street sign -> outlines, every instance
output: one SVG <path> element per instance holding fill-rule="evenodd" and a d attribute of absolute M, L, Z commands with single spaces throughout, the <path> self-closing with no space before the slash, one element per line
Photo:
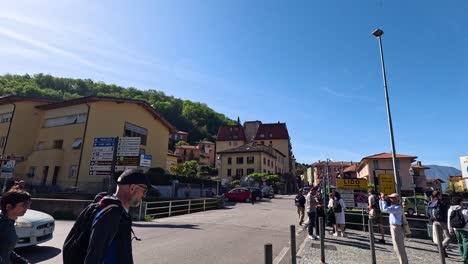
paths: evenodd
<path fill-rule="evenodd" d="M 2 161 L 2 163 L 0 177 L 4 179 L 8 179 L 13 177 L 14 168 L 15 166 L 16 160 L 4 160 L 6 161 Z"/>
<path fill-rule="evenodd" d="M 90 162 L 89 175 L 98 176 L 110 175 L 111 173 L 114 156 L 114 150 L 116 143 L 116 138 L 109 137 L 107 138 L 95 138 L 93 144 L 92 156 Z"/>
<path fill-rule="evenodd" d="M 379 177 L 379 186 L 380 192 L 385 193 L 383 194 L 388 195 L 396 192 L 395 187 L 395 182 L 394 175 L 392 174 L 380 174 Z"/>
<path fill-rule="evenodd" d="M 129 169 L 136 169 L 139 167 L 137 166 L 115 166 L 115 171 L 121 172 L 126 170 Z"/>
<path fill-rule="evenodd" d="M 90 171 L 89 174 L 91 176 L 110 176 L 110 171 Z"/>
<path fill-rule="evenodd" d="M 94 146 L 101 147 L 115 146 L 115 142 L 116 138 L 95 138 L 94 141 Z"/>
<path fill-rule="evenodd" d="M 117 156 L 134 156 L 139 157 L 140 153 L 141 138 L 139 137 L 121 137 L 119 139 L 117 151 Z"/>
<path fill-rule="evenodd" d="M 468 156 L 464 156 L 460 157 L 460 168 L 462 172 L 462 178 L 464 179 L 468 179 Z"/>
<path fill-rule="evenodd" d="M 338 189 L 355 190 L 365 190 L 368 188 L 368 184 L 367 180 L 363 179 L 338 179 L 337 178 L 336 183 Z"/>
<path fill-rule="evenodd" d="M 110 165 L 108 166 L 104 165 L 100 166 L 102 165 L 92 165 L 94 166 L 90 166 L 90 170 L 93 171 L 108 171 L 110 172 L 112 168 L 112 166 Z"/>
<path fill-rule="evenodd" d="M 151 167 L 152 155 L 141 155 L 140 158 L 140 166 L 143 167 Z"/>

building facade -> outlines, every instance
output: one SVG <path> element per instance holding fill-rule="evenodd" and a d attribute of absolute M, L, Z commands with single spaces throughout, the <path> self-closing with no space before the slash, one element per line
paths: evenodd
<path fill-rule="evenodd" d="M 139 149 L 140 154 L 151 155 L 151 167 L 157 167 L 166 168 L 167 164 L 168 139 L 169 133 L 176 130 L 144 101 L 92 96 L 72 100 L 36 105 L 30 113 L 31 123 L 27 118 L 17 119 L 13 118 L 10 126 L 15 127 L 15 122 L 26 123 L 32 127 L 23 133 L 16 134 L 7 140 L 5 152 L 15 156 L 24 155 L 24 161 L 18 162 L 15 168 L 15 178 L 24 180 L 29 184 L 40 186 L 51 186 L 58 190 L 74 189 L 93 192 L 103 190 L 108 182 L 110 177 L 94 175 L 90 171 L 95 150 L 93 150 L 95 138 L 138 137 L 142 140 Z M 27 150 L 23 142 L 29 142 Z M 14 140 L 20 135 L 21 140 Z M 23 153 L 18 150 L 24 148 Z"/>
<path fill-rule="evenodd" d="M 316 186 L 321 185 L 322 182 L 326 181 L 327 185 L 329 184 L 334 187 L 336 187 L 336 179 L 351 178 L 351 175 L 356 176 L 349 171 L 344 172 L 349 167 L 356 164 L 355 162 L 343 162 L 345 161 L 333 162 L 319 161 L 312 164 L 311 166 L 313 173 L 313 185 Z M 328 175 L 327 172 L 327 165 L 328 167 Z"/>
<path fill-rule="evenodd" d="M 444 183 L 446 182 L 441 179 L 437 178 L 438 179 L 426 179 L 427 183 L 426 182 L 427 189 L 425 190 L 429 190 L 443 192 L 442 187 L 442 183 Z"/>
<path fill-rule="evenodd" d="M 213 168 L 215 165 L 215 143 L 208 141 L 200 141 L 196 146 L 188 145 L 184 145 L 176 146 L 174 153 L 177 157 L 178 163 L 183 163 L 192 160 L 196 160 L 199 164 L 212 166 Z"/>
<path fill-rule="evenodd" d="M 178 131 L 174 133 L 171 133 L 169 136 L 169 142 L 173 142 L 182 141 L 188 142 L 188 133 L 183 131 Z"/>

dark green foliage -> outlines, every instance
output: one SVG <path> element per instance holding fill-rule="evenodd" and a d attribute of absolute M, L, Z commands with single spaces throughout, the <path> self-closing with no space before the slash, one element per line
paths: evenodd
<path fill-rule="evenodd" d="M 205 104 L 181 99 L 165 95 L 162 91 L 150 90 L 143 91 L 132 87 L 126 88 L 112 84 L 111 85 L 87 79 L 60 78 L 42 74 L 28 75 L 13 75 L 7 74 L 0 77 L 0 95 L 4 95 L 13 94 L 17 95 L 53 99 L 62 99 L 66 100 L 91 95 L 136 99 L 147 101 L 159 113 L 174 126 L 179 130 L 189 133 L 189 143 L 193 144 L 205 138 L 209 140 L 213 140 L 220 126 L 236 123 L 222 114 L 216 112 L 210 108 Z"/>

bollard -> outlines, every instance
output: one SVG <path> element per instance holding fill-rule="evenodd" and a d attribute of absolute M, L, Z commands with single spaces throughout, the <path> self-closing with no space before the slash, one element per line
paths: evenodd
<path fill-rule="evenodd" d="M 364 209 L 361 210 L 362 214 L 362 218 L 363 232 L 365 232 L 365 220 Z"/>
<path fill-rule="evenodd" d="M 324 222 L 324 218 L 322 217 L 319 218 L 319 222 L 320 240 L 320 245 L 321 259 L 321 263 L 325 263 L 325 247 L 324 243 L 325 233 Z"/>
<path fill-rule="evenodd" d="M 296 264 L 296 255 L 297 251 L 296 244 L 296 240 L 295 225 L 291 225 L 290 227 L 291 243 L 291 262 L 292 264 Z"/>
<path fill-rule="evenodd" d="M 370 242 L 371 258 L 371 262 L 372 264 L 376 264 L 376 257 L 375 250 L 374 237 L 373 226 L 372 219 L 370 219 L 368 220 L 369 230 Z"/>
<path fill-rule="evenodd" d="M 266 244 L 264 246 L 265 261 L 265 264 L 271 264 L 273 263 L 272 248 L 272 244 L 270 243 Z"/>
<path fill-rule="evenodd" d="M 439 222 L 434 222 L 433 224 L 433 228 L 435 228 L 436 235 L 440 258 L 441 262 L 439 263 L 444 264 L 445 264 L 445 249 L 443 248 L 442 241 L 442 228 Z"/>

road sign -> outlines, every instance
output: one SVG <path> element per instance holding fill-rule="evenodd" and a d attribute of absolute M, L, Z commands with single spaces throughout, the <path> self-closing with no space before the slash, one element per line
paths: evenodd
<path fill-rule="evenodd" d="M 395 182 L 394 175 L 392 174 L 380 174 L 379 177 L 379 186 L 380 192 L 381 192 L 387 195 L 391 194 L 396 192 L 395 187 Z"/>
<path fill-rule="evenodd" d="M 91 160 L 90 163 L 89 175 L 100 176 L 106 175 L 110 175 L 112 169 L 112 165 L 114 157 L 114 151 L 116 143 L 116 138 L 109 137 L 107 138 L 95 138 L 94 141 Z"/>
<path fill-rule="evenodd" d="M 89 171 L 89 175 L 92 176 L 110 176 L 110 171 Z"/>
<path fill-rule="evenodd" d="M 115 166 L 115 171 L 120 172 L 124 171 L 128 169 L 136 169 L 139 167 L 137 166 Z"/>
<path fill-rule="evenodd" d="M 139 157 L 140 153 L 140 149 L 141 139 L 140 137 L 121 137 L 119 139 L 117 151 L 117 156 L 135 156 Z"/>
<path fill-rule="evenodd" d="M 365 190 L 368 188 L 368 184 L 367 180 L 363 179 L 338 179 L 337 178 L 336 183 L 338 189 L 355 190 Z"/>
<path fill-rule="evenodd" d="M 143 167 L 151 167 L 152 155 L 141 155 L 140 158 L 140 166 Z"/>
<path fill-rule="evenodd" d="M 2 161 L 1 171 L 0 176 L 1 178 L 8 179 L 13 177 L 14 168 L 16 163 L 16 160 L 4 160 L 6 161 Z"/>
<path fill-rule="evenodd" d="M 116 138 L 95 138 L 94 141 L 94 146 L 100 147 L 113 146 L 115 145 L 115 142 Z"/>

